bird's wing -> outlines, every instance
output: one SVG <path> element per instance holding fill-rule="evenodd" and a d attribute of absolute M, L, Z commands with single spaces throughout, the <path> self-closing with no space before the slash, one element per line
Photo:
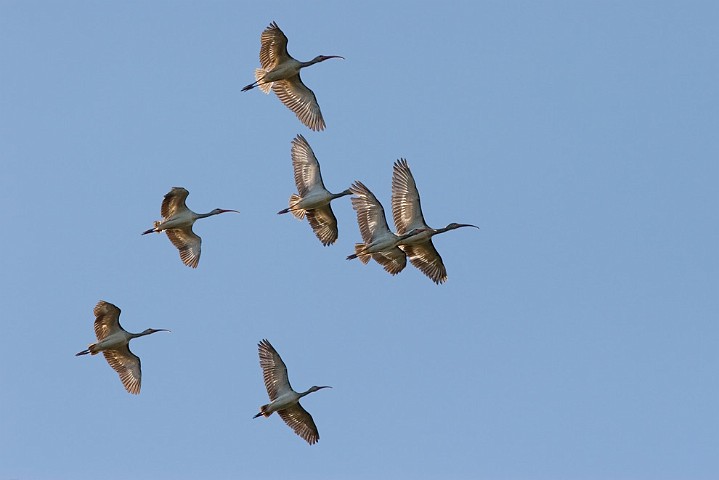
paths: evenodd
<path fill-rule="evenodd" d="M 293 429 L 296 434 L 305 440 L 311 445 L 316 443 L 319 439 L 319 435 L 318 430 L 314 422 L 312 416 L 298 403 L 285 409 L 277 411 L 277 413 L 288 426 Z"/>
<path fill-rule="evenodd" d="M 395 247 L 390 250 L 372 254 L 372 258 L 384 268 L 389 274 L 395 275 L 403 270 L 406 265 L 406 257 L 404 252 L 398 247 Z"/>
<path fill-rule="evenodd" d="M 118 374 L 127 391 L 132 394 L 139 394 L 141 386 L 141 363 L 139 358 L 130 351 L 129 347 L 126 345 L 117 349 L 105 350 L 102 352 L 108 363 Z"/>
<path fill-rule="evenodd" d="M 317 187 L 325 188 L 322 179 L 319 163 L 312 149 L 306 140 L 302 135 L 298 135 L 292 142 L 291 152 L 294 174 L 294 179 L 300 196 L 304 197 L 310 191 Z"/>
<path fill-rule="evenodd" d="M 383 235 L 391 233 L 387 224 L 384 210 L 381 204 L 368 188 L 361 181 L 357 181 L 350 187 L 350 191 L 355 195 L 351 199 L 353 207 L 357 214 L 357 218 L 360 230 L 363 240 L 366 244 L 371 243 L 373 239 L 376 235 Z"/>
<path fill-rule="evenodd" d="M 182 187 L 173 187 L 171 191 L 166 194 L 162 203 L 161 212 L 162 217 L 166 219 L 174 215 L 179 211 L 188 209 L 185 203 L 188 195 L 189 195 L 189 191 Z"/>
<path fill-rule="evenodd" d="M 424 220 L 421 208 L 420 197 L 413 176 L 405 159 L 399 159 L 394 163 L 392 182 L 392 212 L 395 226 L 399 235 L 406 233 L 414 228 L 428 228 Z"/>
<path fill-rule="evenodd" d="M 193 268 L 197 268 L 199 262 L 201 251 L 201 238 L 193 232 L 190 226 L 185 228 L 177 228 L 164 230 L 172 243 L 179 251 L 180 258 L 185 265 Z"/>
<path fill-rule="evenodd" d="M 264 381 L 270 400 L 273 401 L 279 396 L 287 391 L 291 390 L 286 367 L 280 356 L 268 340 L 264 339 L 258 345 L 258 350 L 261 369 L 262 367 Z"/>
<path fill-rule="evenodd" d="M 101 341 L 108 336 L 121 330 L 123 330 L 119 322 L 119 317 L 121 313 L 121 310 L 113 304 L 103 301 L 99 301 L 94 309 L 94 314 L 96 318 L 94 324 L 94 328 L 97 339 Z"/>
<path fill-rule="evenodd" d="M 309 128 L 316 131 L 320 131 L 325 129 L 325 124 L 316 98 L 313 92 L 302 83 L 299 73 L 289 78 L 275 81 L 272 85 L 272 89 L 278 97 L 282 103 L 295 113 L 299 120 Z"/>
<path fill-rule="evenodd" d="M 334 243 L 338 237 L 338 231 L 337 220 L 329 204 L 315 209 L 307 210 L 306 215 L 308 221 L 318 239 L 326 246 Z"/>
<path fill-rule="evenodd" d="M 412 264 L 433 281 L 438 284 L 444 283 L 447 279 L 447 273 L 441 257 L 432 243 L 431 238 L 429 240 L 420 244 L 412 245 L 404 245 L 401 247 L 404 251 Z"/>
<path fill-rule="evenodd" d="M 290 58 L 287 49 L 288 39 L 274 21 L 261 33 L 261 39 L 260 60 L 262 68 L 268 71 L 272 69 L 281 63 Z"/>

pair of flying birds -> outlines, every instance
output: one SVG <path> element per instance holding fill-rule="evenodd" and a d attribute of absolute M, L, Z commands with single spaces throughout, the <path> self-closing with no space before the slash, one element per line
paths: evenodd
<path fill-rule="evenodd" d="M 259 358 L 265 385 L 271 402 L 260 407 L 260 411 L 254 418 L 261 416 L 268 417 L 275 412 L 301 437 L 311 445 L 319 441 L 319 433 L 311 415 L 299 404 L 299 399 L 308 394 L 324 388 L 332 388 L 327 386 L 313 386 L 305 392 L 295 392 L 290 385 L 285 364 L 280 356 L 268 340 L 262 340 L 258 345 Z M 102 353 L 111 367 L 117 372 L 126 390 L 132 394 L 139 394 L 141 386 L 141 360 L 129 350 L 129 343 L 132 339 L 166 330 L 149 328 L 140 333 L 128 333 L 120 324 L 119 319 L 121 311 L 116 305 L 100 300 L 94 308 L 95 321 L 94 325 L 97 341 L 75 356 Z"/>

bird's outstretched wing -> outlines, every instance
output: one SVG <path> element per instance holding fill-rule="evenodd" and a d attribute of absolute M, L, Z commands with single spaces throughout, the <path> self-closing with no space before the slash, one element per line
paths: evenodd
<path fill-rule="evenodd" d="M 361 181 L 355 181 L 349 189 L 354 194 L 351 200 L 353 208 L 356 212 L 359 226 L 363 241 L 367 244 L 372 242 L 376 234 L 382 234 L 391 233 L 387 223 L 384 210 L 381 204 L 370 190 Z"/>
<path fill-rule="evenodd" d="M 187 209 L 186 203 L 186 199 L 189 195 L 189 191 L 182 187 L 173 187 L 164 197 L 161 208 L 161 214 L 164 219 L 171 217 L 179 211 Z"/>
<path fill-rule="evenodd" d="M 121 330 L 122 328 L 119 322 L 119 318 L 121 311 L 119 308 L 112 304 L 101 300 L 96 305 L 93 312 L 96 318 L 94 324 L 94 328 L 97 339 L 101 341 L 108 336 Z"/>
<path fill-rule="evenodd" d="M 118 374 L 124 386 L 129 393 L 134 394 L 139 394 L 141 386 L 141 363 L 139 358 L 131 352 L 127 345 L 117 349 L 106 350 L 102 351 L 108 363 Z"/>
<path fill-rule="evenodd" d="M 401 246 L 412 264 L 433 281 L 438 284 L 444 283 L 447 279 L 447 273 L 441 257 L 430 239 L 420 244 L 412 245 L 405 245 Z"/>
<path fill-rule="evenodd" d="M 262 68 L 268 71 L 272 69 L 279 64 L 290 58 L 287 49 L 288 39 L 274 21 L 261 33 L 261 38 L 260 61 Z"/>
<path fill-rule="evenodd" d="M 272 89 L 284 105 L 294 112 L 300 121 L 313 131 L 321 131 L 325 129 L 325 123 L 318 103 L 314 93 L 307 87 L 303 84 L 299 73 L 286 79 L 275 81 L 272 85 Z"/>
<path fill-rule="evenodd" d="M 406 159 L 401 158 L 395 162 L 393 169 L 392 186 L 392 212 L 395 225 L 398 234 L 401 235 L 406 233 L 414 228 L 428 228 L 422 214 L 420 198 L 413 176 L 410 170 Z"/>
<path fill-rule="evenodd" d="M 164 230 L 171 242 L 179 251 L 180 258 L 185 265 L 193 268 L 197 268 L 199 262 L 201 251 L 201 238 L 193 232 L 190 226 L 185 228 L 177 228 Z"/>
<path fill-rule="evenodd" d="M 270 400 L 273 401 L 279 396 L 291 389 L 285 364 L 280 356 L 268 340 L 264 339 L 258 344 L 258 350 L 261 368 L 262 368 L 264 381 Z"/>
<path fill-rule="evenodd" d="M 309 223 L 315 234 L 322 244 L 326 246 L 333 244 L 338 239 L 338 231 L 337 220 L 329 204 L 325 205 L 325 206 L 306 211 L 306 216 Z"/>
<path fill-rule="evenodd" d="M 277 412 L 284 422 L 299 436 L 305 440 L 311 445 L 315 444 L 319 439 L 319 435 L 318 430 L 314 422 L 312 416 L 298 403 L 290 407 Z"/>
<path fill-rule="evenodd" d="M 395 275 L 402 271 L 406 265 L 406 257 L 404 252 L 398 247 L 395 247 L 390 250 L 372 254 L 372 258 L 384 268 L 389 274 Z"/>
<path fill-rule="evenodd" d="M 318 187 L 325 189 L 322 179 L 319 163 L 312 149 L 305 138 L 299 134 L 292 141 L 291 155 L 292 159 L 295 183 L 298 190 L 299 195 L 303 197 L 310 191 Z"/>

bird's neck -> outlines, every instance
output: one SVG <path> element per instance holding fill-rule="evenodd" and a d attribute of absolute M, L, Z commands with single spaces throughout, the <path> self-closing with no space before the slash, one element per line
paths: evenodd
<path fill-rule="evenodd" d="M 351 195 L 352 192 L 348 189 L 336 194 L 333 194 L 333 198 L 339 198 L 344 196 Z"/>

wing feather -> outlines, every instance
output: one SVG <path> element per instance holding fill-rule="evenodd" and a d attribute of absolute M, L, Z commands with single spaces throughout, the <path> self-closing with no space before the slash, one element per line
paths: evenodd
<path fill-rule="evenodd" d="M 289 58 L 287 47 L 288 39 L 274 20 L 261 34 L 260 62 L 263 69 L 268 71 L 272 69 Z"/>
<path fill-rule="evenodd" d="M 108 336 L 121 330 L 122 328 L 119 322 L 119 318 L 121 311 L 118 307 L 113 304 L 101 300 L 96 305 L 93 312 L 96 318 L 94 324 L 94 328 L 97 339 L 101 341 Z"/>
<path fill-rule="evenodd" d="M 444 283 L 447 279 L 447 273 L 441 257 L 431 240 L 414 245 L 403 245 L 402 248 L 413 265 L 437 284 Z"/>
<path fill-rule="evenodd" d="M 365 244 L 371 243 L 377 234 L 383 235 L 391 232 L 387 223 L 384 210 L 381 204 L 368 188 L 361 181 L 355 181 L 349 190 L 354 194 L 351 200 L 353 207 L 357 214 L 357 219 L 362 237 Z"/>
<path fill-rule="evenodd" d="M 258 345 L 258 350 L 261 368 L 262 368 L 264 381 L 270 400 L 273 401 L 279 396 L 291 388 L 288 377 L 286 366 L 281 357 L 268 340 L 264 339 Z"/>
<path fill-rule="evenodd" d="M 193 232 L 190 226 L 185 228 L 176 228 L 164 230 L 172 243 L 179 251 L 180 258 L 185 265 L 193 268 L 197 268 L 199 262 L 201 251 L 201 238 Z"/>
<path fill-rule="evenodd" d="M 318 187 L 325 189 L 321 175 L 320 165 L 312 149 L 305 138 L 299 133 L 292 142 L 291 152 L 294 174 L 294 179 L 300 196 L 304 197 L 310 191 Z"/>
<path fill-rule="evenodd" d="M 402 158 L 396 161 L 393 168 L 392 187 L 392 212 L 395 225 L 398 234 L 401 235 L 415 228 L 428 228 L 424 220 L 421 208 L 420 197 L 412 174 L 406 160 Z"/>
<path fill-rule="evenodd" d="M 398 247 L 395 247 L 390 250 L 372 254 L 372 258 L 384 268 L 388 273 L 395 275 L 402 271 L 406 265 L 406 257 L 404 252 Z"/>
<path fill-rule="evenodd" d="M 295 405 L 277 412 L 284 422 L 299 436 L 305 440 L 311 445 L 315 444 L 319 439 L 319 435 L 318 430 L 311 415 L 297 402 Z"/>
<path fill-rule="evenodd" d="M 189 195 L 189 191 L 182 187 L 173 187 L 164 197 L 161 208 L 161 214 L 164 219 L 166 219 L 176 214 L 178 211 L 187 209 L 186 203 L 186 199 Z"/>
<path fill-rule="evenodd" d="M 325 129 L 325 124 L 315 94 L 307 87 L 303 84 L 299 73 L 286 79 L 274 81 L 272 89 L 278 97 L 282 103 L 295 113 L 299 120 L 309 128 L 316 131 L 321 131 Z"/>
<path fill-rule="evenodd" d="M 108 363 L 118 374 L 126 390 L 132 394 L 139 394 L 141 386 L 141 363 L 139 358 L 131 352 L 128 345 L 117 349 L 105 350 L 102 352 Z"/>
<path fill-rule="evenodd" d="M 337 220 L 329 204 L 325 205 L 325 206 L 306 211 L 306 217 L 315 234 L 322 244 L 326 246 L 333 244 L 338 239 L 338 231 Z"/>

